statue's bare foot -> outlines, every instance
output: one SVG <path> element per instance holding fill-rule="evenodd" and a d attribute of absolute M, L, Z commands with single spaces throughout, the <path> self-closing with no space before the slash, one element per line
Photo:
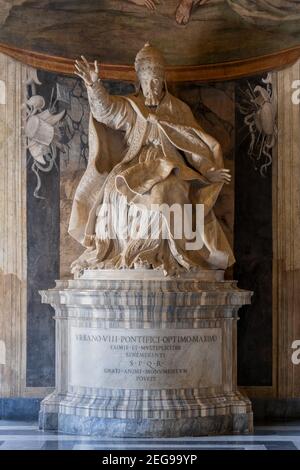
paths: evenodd
<path fill-rule="evenodd" d="M 181 0 L 177 8 L 175 16 L 176 18 L 176 22 L 179 24 L 184 24 L 184 25 L 188 23 L 190 18 L 191 12 L 193 6 L 194 0 Z"/>

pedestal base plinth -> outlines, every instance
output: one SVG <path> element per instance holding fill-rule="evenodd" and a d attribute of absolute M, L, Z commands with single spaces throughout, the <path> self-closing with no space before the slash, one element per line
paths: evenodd
<path fill-rule="evenodd" d="M 82 278 L 68 281 L 58 281 L 56 288 L 42 293 L 44 302 L 51 303 L 56 310 L 56 391 L 42 402 L 40 414 L 40 427 L 44 429 L 56 429 L 67 433 L 100 436 L 131 437 L 170 437 L 233 433 L 246 433 L 252 431 L 252 414 L 250 401 L 238 392 L 236 386 L 236 334 L 237 312 L 240 306 L 250 302 L 251 292 L 238 290 L 234 281 L 223 281 L 221 271 L 203 272 L 197 276 L 177 279 L 165 278 L 158 272 L 144 271 L 111 272 L 87 271 Z"/>

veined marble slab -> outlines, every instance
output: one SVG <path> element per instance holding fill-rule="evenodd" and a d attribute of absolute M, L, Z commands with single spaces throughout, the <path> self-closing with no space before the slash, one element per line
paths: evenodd
<path fill-rule="evenodd" d="M 222 382 L 222 328 L 182 329 L 155 330 L 151 329 L 109 329 L 78 327 L 72 326 L 70 330 L 70 385 L 99 388 L 104 387 L 114 389 L 167 389 L 213 387 L 220 386 Z"/>

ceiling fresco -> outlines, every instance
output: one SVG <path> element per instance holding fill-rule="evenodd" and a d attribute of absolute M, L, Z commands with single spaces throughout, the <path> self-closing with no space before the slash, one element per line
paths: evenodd
<path fill-rule="evenodd" d="M 300 45 L 300 0 L 110 0 L 30 0 L 0 0 L 0 42 L 12 46 L 27 50 L 72 59 L 83 53 L 90 59 L 96 58 L 103 63 L 124 65 L 132 63 L 137 51 L 149 40 L 163 50 L 170 65 L 191 65 L 214 64 L 263 56 Z"/>

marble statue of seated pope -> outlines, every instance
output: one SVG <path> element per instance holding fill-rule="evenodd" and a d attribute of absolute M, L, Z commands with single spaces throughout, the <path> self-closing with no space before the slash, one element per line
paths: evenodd
<path fill-rule="evenodd" d="M 90 155 L 88 165 L 75 194 L 68 232 L 87 249 L 72 265 L 72 272 L 79 273 L 85 269 L 119 269 L 144 267 L 150 269 L 161 269 L 167 276 L 179 275 L 183 272 L 212 269 L 225 269 L 234 262 L 232 250 L 216 217 L 213 208 L 224 183 L 230 182 L 229 170 L 224 169 L 222 151 L 219 143 L 202 129 L 187 105 L 168 92 L 165 76 L 165 64 L 162 53 L 148 43 L 136 56 L 135 65 L 138 81 L 137 93 L 127 96 L 113 96 L 108 93 L 99 77 L 97 61 L 92 68 L 84 57 L 75 63 L 76 73 L 85 81 L 91 111 L 89 135 Z M 182 214 L 188 214 L 178 222 L 178 217 L 170 211 L 170 218 L 165 215 L 165 207 L 182 209 Z M 182 236 L 177 236 L 180 223 L 190 224 L 190 231 L 182 230 Z M 202 223 L 197 224 L 197 207 L 202 207 Z M 201 233 L 201 243 L 193 245 L 192 241 L 198 237 Z"/>

